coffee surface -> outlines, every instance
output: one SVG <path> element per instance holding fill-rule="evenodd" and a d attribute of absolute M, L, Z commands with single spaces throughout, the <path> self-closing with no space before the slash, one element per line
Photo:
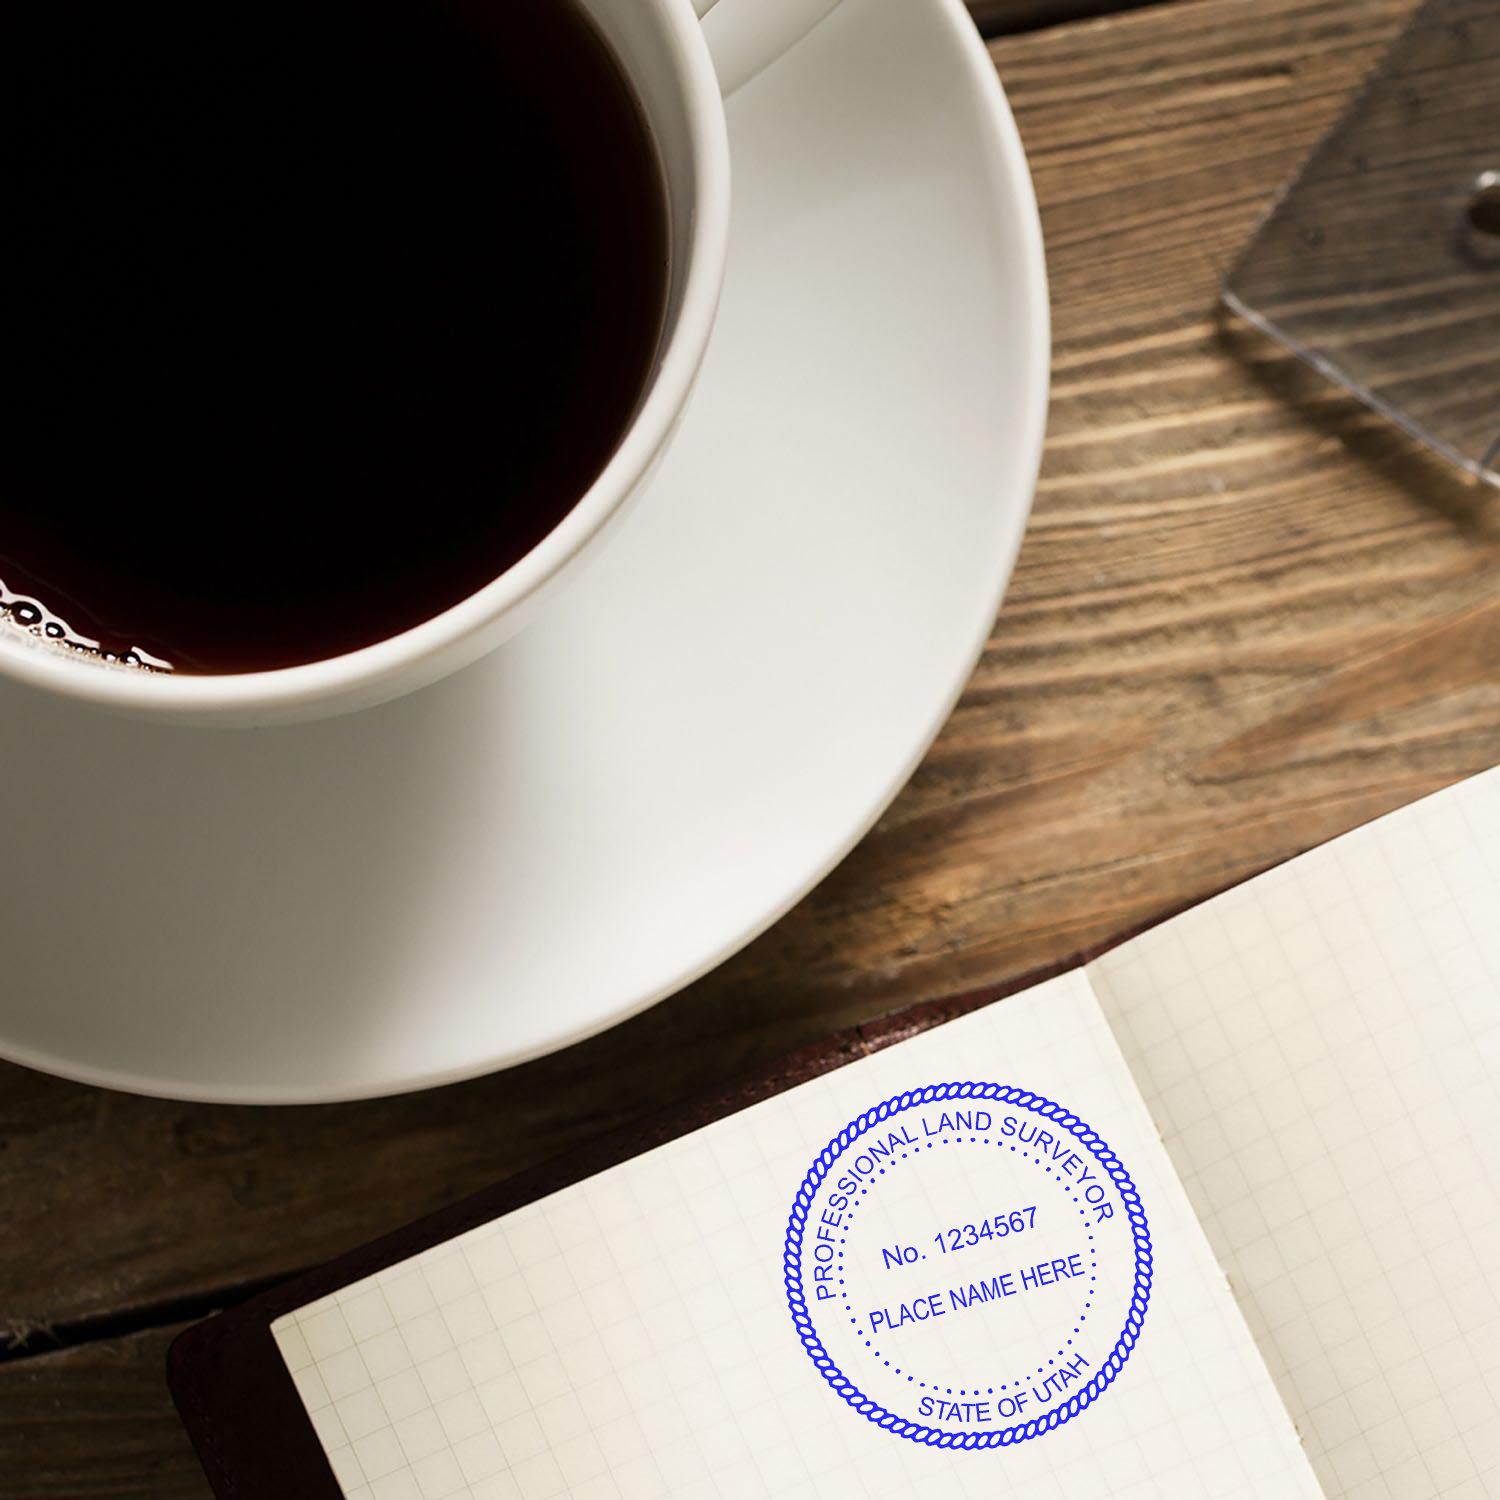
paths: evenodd
<path fill-rule="evenodd" d="M 137 647 L 181 671 L 228 672 L 286 667 L 367 645 L 427 619 L 492 580 L 557 525 L 603 467 L 630 420 L 654 360 L 666 289 L 666 209 L 654 145 L 618 64 L 573 0 L 256 0 L 256 4 L 21 0 L 0 21 L 6 80 L 0 118 L 7 205 L 4 362 L 12 395 L 0 412 L 0 582 L 114 653 Z"/>

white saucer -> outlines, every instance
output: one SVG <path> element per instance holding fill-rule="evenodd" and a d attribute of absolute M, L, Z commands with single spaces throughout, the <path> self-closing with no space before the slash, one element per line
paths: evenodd
<path fill-rule="evenodd" d="M 944 720 L 982 647 L 1018 548 L 1039 458 L 1048 373 L 1047 296 L 1036 215 L 1022 150 L 989 61 L 958 0 L 849 0 L 730 104 L 735 203 L 728 283 L 700 389 L 669 458 L 612 548 L 543 620 L 476 668 L 395 705 L 319 725 L 254 732 L 169 729 L 117 719 L 12 688 L 0 695 L 0 1055 L 90 1083 L 187 1098 L 255 1102 L 331 1100 L 406 1090 L 479 1074 L 558 1047 L 624 1018 L 718 963 L 784 912 L 850 848 L 902 785 Z"/>

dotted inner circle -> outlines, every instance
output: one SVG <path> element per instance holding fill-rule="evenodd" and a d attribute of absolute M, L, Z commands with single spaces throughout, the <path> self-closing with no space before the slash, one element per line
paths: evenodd
<path fill-rule="evenodd" d="M 1138 1340 L 1150 1297 L 1153 1266 L 1149 1228 L 1137 1189 L 1115 1153 L 1088 1125 L 1057 1103 L 1017 1087 L 984 1082 L 956 1081 L 910 1090 L 878 1103 L 851 1122 L 815 1157 L 794 1198 L 785 1238 L 782 1276 L 797 1335 L 822 1376 L 842 1399 L 873 1423 L 895 1434 L 928 1446 L 979 1449 L 1008 1446 L 1059 1428 L 1083 1410 L 1115 1379 Z M 1092 1378 L 1065 1401 L 1030 1420 L 1002 1428 L 943 1430 L 894 1414 L 863 1393 L 828 1354 L 809 1311 L 802 1288 L 802 1250 L 808 1219 L 819 1190 L 832 1169 L 864 1133 L 908 1109 L 957 1100 L 985 1100 L 1016 1107 L 1058 1124 L 1085 1148 L 1116 1186 L 1129 1224 L 1134 1252 L 1134 1278 L 1124 1328 Z M 953 1388 L 922 1380 L 896 1367 L 865 1339 L 872 1356 L 919 1388 L 960 1395 L 992 1394 L 1008 1387 Z M 1079 1333 L 1096 1294 L 1091 1290 L 1070 1338 L 1049 1363 L 1054 1363 Z M 1008 1142 L 977 1135 L 952 1139 L 954 1144 L 1009 1146 Z M 1097 1248 L 1090 1233 L 1090 1286 L 1097 1282 Z M 858 1335 L 863 1338 L 857 1319 L 851 1316 Z"/>
<path fill-rule="evenodd" d="M 895 1375 L 906 1374 L 906 1379 L 918 1389 L 931 1389 L 947 1395 L 976 1396 L 1007 1391 L 1012 1384 L 1021 1385 L 1023 1381 L 1003 1382 L 996 1386 L 967 1388 L 947 1386 L 943 1383 L 920 1380 L 886 1358 L 859 1326 L 857 1318 L 850 1315 L 850 1322 L 873 1358 L 880 1359 L 884 1367 L 890 1368 Z M 972 1144 L 991 1145 L 1004 1149 L 1028 1162 L 1039 1161 L 1033 1154 L 994 1137 L 971 1135 L 966 1140 L 961 1136 L 951 1137 L 945 1136 L 938 1142 L 925 1142 L 925 1149 L 931 1151 L 936 1146 Z M 1083 1323 L 1087 1321 L 1087 1311 L 1093 1304 L 1093 1292 L 1085 1300 L 1078 1324 L 1072 1328 L 1071 1334 L 1047 1361 L 1045 1365 L 1039 1365 L 1032 1374 L 1043 1375 L 1074 1343 L 1074 1336 L 1079 1335 Z M 1089 1232 L 1087 1236 L 1091 1264 L 1089 1282 L 1091 1287 L 1097 1283 L 1097 1247 L 1095 1234 Z M 876 1177 L 884 1177 L 895 1168 L 897 1161 L 909 1159 L 915 1152 L 903 1151 L 898 1158 L 893 1158 L 888 1167 L 877 1169 Z M 1080 1216 L 1087 1226 L 1088 1217 L 1086 1208 L 1081 1204 L 1078 1194 L 1069 1191 L 1068 1196 L 1077 1205 Z M 843 1271 L 845 1237 L 840 1239 L 836 1257 L 839 1273 Z M 857 1203 L 845 1213 L 845 1228 L 851 1226 L 858 1208 Z M 859 1197 L 863 1199 L 870 1193 L 869 1185 L 860 1189 Z M 841 1297 L 846 1306 L 846 1311 L 850 1311 L 848 1293 L 842 1292 Z M 1049 1166 L 1043 1169 L 1048 1177 L 1056 1179 L 1057 1175 Z M 843 1287 L 846 1281 L 841 1273 L 838 1278 L 838 1286 Z"/>

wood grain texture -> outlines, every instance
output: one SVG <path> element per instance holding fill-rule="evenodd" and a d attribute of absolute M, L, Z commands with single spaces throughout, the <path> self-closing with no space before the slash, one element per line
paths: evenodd
<path fill-rule="evenodd" d="M 1006 605 L 961 705 L 911 784 L 847 861 L 773 930 L 691 989 L 605 1036 L 498 1077 L 398 1100 L 323 1108 L 229 1109 L 132 1099 L 4 1068 L 0 1078 L 0 1322 L 44 1349 L 49 1326 L 75 1341 L 96 1324 L 294 1270 L 591 1136 L 822 1035 L 913 1000 L 1007 980 L 1175 909 L 1500 758 L 1500 508 L 1354 403 L 1215 311 L 1218 278 L 1274 191 L 1329 122 L 1412 8 L 1409 0 L 1193 0 L 999 40 L 991 46 L 1031 154 L 1049 248 L 1056 336 L 1051 434 L 1035 513 Z M 201 1494 L 175 1475 L 181 1443 L 172 1424 L 148 1416 L 164 1399 L 154 1333 L 0 1365 L 0 1495 L 129 1495 L 126 1454 L 163 1467 L 154 1495 Z M 38 1455 L 73 1454 L 65 1485 Z M 24 1440 L 11 1436 L 13 1409 L 27 1414 Z"/>
<path fill-rule="evenodd" d="M 983 36 L 992 37 L 1064 24 L 1159 3 L 1185 4 L 1187 0 L 964 0 Z"/>
<path fill-rule="evenodd" d="M 1500 10 L 1493 0 L 1426 0 L 1419 19 L 1389 51 L 1356 110 L 1327 135 L 1231 273 L 1232 306 L 1254 309 L 1254 321 L 1277 329 L 1283 343 L 1315 349 L 1341 372 L 1343 383 L 1361 388 L 1432 436 L 1432 445 L 1476 469 L 1485 454 L 1500 447 L 1500 239 L 1483 250 L 1481 234 L 1462 233 L 1475 185 L 1500 157 Z"/>
<path fill-rule="evenodd" d="M 208 1486 L 162 1380 L 166 1348 L 179 1329 L 170 1327 L 43 1356 L 5 1367 L 0 1385 L 0 1500 L 85 1500 L 86 1496 L 112 1500 L 210 1500 Z"/>

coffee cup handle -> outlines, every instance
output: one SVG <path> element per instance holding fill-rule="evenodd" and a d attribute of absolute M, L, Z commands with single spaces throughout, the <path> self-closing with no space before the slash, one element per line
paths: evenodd
<path fill-rule="evenodd" d="M 700 18 L 719 79 L 722 94 L 726 98 L 788 50 L 839 4 L 841 0 L 692 0 Z"/>

